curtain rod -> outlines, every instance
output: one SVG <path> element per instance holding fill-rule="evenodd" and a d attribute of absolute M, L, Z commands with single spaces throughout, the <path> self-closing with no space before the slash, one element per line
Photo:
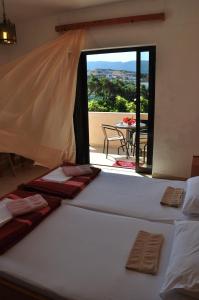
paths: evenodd
<path fill-rule="evenodd" d="M 84 22 L 68 24 L 55 26 L 55 31 L 60 32 L 71 30 L 87 28 L 95 27 L 99 26 L 112 25 L 121 24 L 138 22 L 151 21 L 164 21 L 165 19 L 165 13 L 161 12 L 161 13 L 148 14 L 144 15 L 137 15 L 133 16 L 116 18 L 100 20 Z"/>

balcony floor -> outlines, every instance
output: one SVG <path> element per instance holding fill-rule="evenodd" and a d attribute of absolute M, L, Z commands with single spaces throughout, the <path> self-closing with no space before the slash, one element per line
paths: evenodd
<path fill-rule="evenodd" d="M 98 147 L 90 146 L 90 163 L 92 164 L 96 164 L 106 166 L 113 166 L 113 165 L 116 161 L 117 160 L 122 160 L 135 162 L 135 158 L 130 152 L 130 156 L 127 160 L 126 156 L 125 152 L 123 152 L 121 148 L 120 153 L 120 155 L 117 154 L 117 148 L 109 148 L 109 153 L 107 159 L 105 153 L 103 153 L 103 149 L 102 147 Z"/>

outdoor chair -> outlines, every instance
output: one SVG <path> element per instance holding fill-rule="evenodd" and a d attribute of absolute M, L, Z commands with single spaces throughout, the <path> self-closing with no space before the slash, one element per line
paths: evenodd
<path fill-rule="evenodd" d="M 140 132 L 140 152 L 142 156 L 142 150 L 143 152 L 144 164 L 145 162 L 147 150 L 147 148 L 148 136 L 147 129 L 141 129 Z M 133 156 L 135 155 L 136 147 L 136 132 L 134 132 L 131 137 L 128 141 L 128 147 L 131 147 L 131 152 L 133 152 Z"/>
<path fill-rule="evenodd" d="M 118 156 L 119 155 L 119 151 L 121 147 L 124 152 L 126 149 L 126 154 L 127 158 L 129 157 L 129 153 L 126 139 L 125 138 L 123 133 L 119 129 L 114 126 L 111 125 L 101 124 L 104 136 L 104 140 L 103 151 L 104 154 L 105 150 L 105 146 L 106 148 L 106 159 L 108 155 L 109 146 L 109 142 L 119 141 L 121 145 L 117 148 L 118 152 Z"/>

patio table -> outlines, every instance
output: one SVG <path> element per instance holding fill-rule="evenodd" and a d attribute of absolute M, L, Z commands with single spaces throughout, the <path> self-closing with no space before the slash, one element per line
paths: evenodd
<path fill-rule="evenodd" d="M 126 124 L 128 123 L 120 122 L 115 125 L 116 128 L 121 129 L 125 129 L 126 131 L 126 139 L 127 143 L 131 145 L 132 141 L 131 136 L 132 138 L 133 133 L 136 132 L 136 123 L 135 123 L 131 125 Z M 140 123 L 140 129 L 144 129 L 146 128 L 146 124 L 141 122 Z"/>
<path fill-rule="evenodd" d="M 117 128 L 122 129 L 126 129 L 126 137 L 128 136 L 128 132 L 131 131 L 132 133 L 136 131 L 136 123 L 135 123 L 131 125 L 126 124 L 128 123 L 121 122 L 119 123 L 118 123 L 114 126 Z M 146 128 L 146 124 L 141 122 L 140 123 L 140 129 L 142 129 Z"/>

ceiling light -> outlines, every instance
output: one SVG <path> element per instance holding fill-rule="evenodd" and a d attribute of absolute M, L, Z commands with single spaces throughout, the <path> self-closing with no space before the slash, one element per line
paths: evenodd
<path fill-rule="evenodd" d="M 4 0 L 1 0 L 2 4 L 3 12 L 3 21 L 4 22 L 0 23 L 0 44 L 4 44 L 8 45 L 11 44 L 15 44 L 16 42 L 16 33 L 15 24 L 11 23 L 9 19 L 7 19 L 5 11 L 5 7 Z"/>

